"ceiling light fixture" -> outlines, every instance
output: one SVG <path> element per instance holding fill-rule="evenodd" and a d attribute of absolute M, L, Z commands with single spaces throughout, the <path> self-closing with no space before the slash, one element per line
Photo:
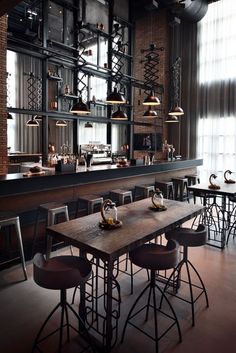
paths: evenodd
<path fill-rule="evenodd" d="M 67 126 L 67 122 L 64 120 L 60 120 L 56 121 L 56 126 L 61 127 L 66 127 Z"/>
<path fill-rule="evenodd" d="M 169 115 L 165 121 L 165 123 L 179 123 L 179 120 L 177 116 L 173 115 Z"/>
<path fill-rule="evenodd" d="M 184 113 L 183 109 L 179 106 L 180 97 L 181 79 L 181 58 L 177 57 L 170 70 L 170 79 L 171 77 L 170 86 L 171 108 L 168 114 L 168 115 L 175 116 L 179 116 L 184 114 Z"/>
<path fill-rule="evenodd" d="M 32 116 L 31 119 L 30 119 L 26 122 L 26 126 L 33 127 L 38 127 L 39 126 L 39 122 L 34 118 L 37 116 Z"/>
<path fill-rule="evenodd" d="M 126 102 L 126 101 L 120 92 L 119 93 L 116 86 L 113 91 L 109 94 L 108 95 L 106 101 L 106 103 L 113 104 L 125 104 Z"/>
<path fill-rule="evenodd" d="M 90 114 L 91 112 L 88 107 L 87 104 L 82 101 L 82 97 L 80 95 L 78 102 L 74 104 L 75 105 L 71 108 L 70 112 L 73 113 L 84 115 Z"/>
<path fill-rule="evenodd" d="M 93 128 L 93 126 L 90 122 L 86 122 L 84 126 L 84 128 Z"/>
<path fill-rule="evenodd" d="M 144 112 L 143 116 L 148 117 L 156 117 L 158 115 L 156 111 L 152 110 L 152 108 L 149 104 L 148 110 Z"/>
<path fill-rule="evenodd" d="M 127 114 L 125 112 L 121 111 L 120 106 L 118 106 L 118 110 L 113 113 L 111 117 L 112 120 L 127 120 L 128 118 Z"/>
<path fill-rule="evenodd" d="M 143 105 L 152 105 L 152 106 L 156 105 L 160 105 L 160 101 L 158 97 L 154 95 L 153 91 L 151 91 L 149 95 L 146 98 L 143 103 Z"/>

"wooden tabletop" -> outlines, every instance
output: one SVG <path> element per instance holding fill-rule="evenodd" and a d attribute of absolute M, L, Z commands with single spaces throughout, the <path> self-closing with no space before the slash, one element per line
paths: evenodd
<path fill-rule="evenodd" d="M 217 180 L 213 182 L 221 187 L 219 188 L 221 189 L 213 189 L 209 188 L 209 183 L 202 183 L 190 186 L 188 186 L 188 189 L 191 191 L 195 192 L 195 194 L 199 193 L 199 192 L 215 194 L 219 195 L 230 196 L 234 195 L 236 192 L 236 183 L 230 184 L 229 184 L 222 182 L 217 182 Z"/>
<path fill-rule="evenodd" d="M 102 220 L 100 212 L 51 226 L 47 228 L 47 234 L 55 237 L 60 236 L 65 242 L 103 259 L 107 261 L 113 261 L 121 255 L 125 253 L 163 233 L 177 226 L 199 214 L 203 211 L 204 207 L 171 200 L 163 200 L 167 210 L 162 212 L 156 212 L 149 209 L 152 206 L 151 199 L 149 198 L 118 207 L 118 219 L 123 223 L 122 227 L 110 230 L 100 229 L 98 222 Z"/>

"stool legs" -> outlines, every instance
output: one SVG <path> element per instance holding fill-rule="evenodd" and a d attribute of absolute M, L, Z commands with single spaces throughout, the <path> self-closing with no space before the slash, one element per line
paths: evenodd
<path fill-rule="evenodd" d="M 133 305 L 130 310 L 125 323 L 122 334 L 121 342 L 125 341 L 124 340 L 125 333 L 128 323 L 155 341 L 156 353 L 160 352 L 159 351 L 159 347 L 158 342 L 176 323 L 177 327 L 179 339 L 179 343 L 182 341 L 182 337 L 180 328 L 178 320 L 174 310 L 170 302 L 163 291 L 156 283 L 156 274 L 154 270 L 151 270 L 151 279 L 149 283 L 142 291 L 135 301 Z M 145 322 L 148 320 L 150 307 L 154 308 L 153 309 L 154 317 L 154 337 L 151 336 L 134 324 L 133 322 L 131 323 L 132 318 L 139 314 L 142 310 L 146 308 Z M 157 313 L 159 311 L 164 315 L 173 320 L 173 323 L 159 336 L 158 328 Z M 169 315 L 157 308 L 156 295 L 156 290 L 158 290 L 166 301 L 171 311 L 172 316 Z M 142 306 L 142 308 L 133 313 L 138 303 L 144 294 L 149 290 L 148 296 L 148 300 L 146 305 Z M 152 298 L 153 305 L 151 305 L 151 300 Z"/>
<path fill-rule="evenodd" d="M 41 327 L 34 341 L 32 349 L 32 353 L 36 350 L 41 351 L 38 346 L 42 342 L 54 334 L 59 331 L 59 337 L 58 348 L 57 352 L 60 353 L 62 352 L 63 334 L 63 328 L 66 327 L 66 331 L 67 341 L 69 341 L 70 337 L 70 327 L 77 332 L 79 332 L 76 328 L 69 323 L 69 319 L 68 308 L 72 312 L 78 321 L 81 329 L 83 329 L 83 333 L 85 333 L 89 345 L 94 353 L 96 352 L 91 342 L 90 336 L 84 322 L 71 305 L 67 302 L 66 297 L 66 290 L 64 289 L 60 291 L 60 301 L 47 317 Z M 47 324 L 51 318 L 54 314 L 61 306 L 61 315 L 60 326 L 42 338 L 41 336 Z M 64 325 L 64 320 L 66 322 Z"/>
<path fill-rule="evenodd" d="M 192 326 L 195 326 L 195 317 L 194 304 L 201 295 L 204 294 L 205 296 L 206 303 L 206 307 L 209 307 L 209 302 L 207 292 L 205 286 L 199 273 L 195 267 L 188 259 L 188 247 L 184 246 L 184 251 L 183 258 L 179 263 L 172 273 L 167 282 L 164 288 L 164 293 L 168 291 L 167 290 L 170 284 L 171 279 L 174 279 L 177 272 L 176 287 L 176 294 L 168 293 L 173 295 L 182 300 L 190 304 L 191 305 L 192 319 Z M 190 296 L 190 300 L 184 299 L 186 298 L 181 297 L 177 294 L 179 286 L 181 285 L 179 285 L 181 281 L 188 284 Z M 195 284 L 193 284 L 192 280 L 191 271 L 190 273 L 191 268 L 196 275 L 201 285 L 201 287 Z M 181 272 L 182 268 L 185 264 L 187 275 L 187 281 L 181 279 Z M 194 289 L 194 287 L 201 290 L 201 291 L 196 298 L 194 298 L 193 287 Z M 160 306 L 161 308 L 163 297 L 161 299 Z"/>
<path fill-rule="evenodd" d="M 21 263 L 23 272 L 24 274 L 25 280 L 27 280 L 27 276 L 25 259 L 23 247 L 22 237 L 20 223 L 19 216 L 15 216 L 17 217 L 14 217 L 7 219 L 1 221 L 0 228 L 0 230 L 2 226 L 14 226 L 16 234 L 20 252 Z"/>
<path fill-rule="evenodd" d="M 25 278 L 25 280 L 27 280 L 27 276 L 25 260 L 23 247 L 21 231 L 19 218 L 17 215 L 16 224 L 16 232 L 18 240 L 20 250 L 21 258 L 22 267 Z"/>

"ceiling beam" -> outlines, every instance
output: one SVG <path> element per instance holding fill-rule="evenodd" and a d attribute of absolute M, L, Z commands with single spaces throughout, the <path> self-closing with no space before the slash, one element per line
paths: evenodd
<path fill-rule="evenodd" d="M 8 12 L 19 3 L 22 1 L 20 0 L 1 0 L 0 11 L 0 17 L 7 13 Z"/>

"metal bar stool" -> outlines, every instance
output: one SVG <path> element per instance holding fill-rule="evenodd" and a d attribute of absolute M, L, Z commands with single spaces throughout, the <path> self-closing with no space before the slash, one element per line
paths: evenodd
<path fill-rule="evenodd" d="M 41 204 L 38 208 L 36 215 L 33 243 L 32 250 L 32 257 L 34 256 L 35 246 L 36 248 L 36 243 L 38 235 L 39 222 L 41 215 L 44 215 L 44 222 L 45 220 L 47 226 L 51 226 L 51 225 L 55 224 L 56 218 L 56 216 L 60 215 L 64 215 L 65 220 L 69 222 L 69 219 L 68 206 L 62 203 L 54 202 L 48 202 L 50 203 Z M 47 248 L 49 245 L 51 249 L 52 244 L 52 240 L 50 236 L 50 240 L 48 237 L 47 242 Z"/>
<path fill-rule="evenodd" d="M 77 256 L 60 256 L 52 258 L 47 261 L 45 260 L 43 254 L 38 253 L 34 256 L 33 263 L 33 273 L 34 281 L 41 287 L 54 290 L 60 290 L 60 301 L 51 312 L 43 323 L 34 341 L 32 351 L 33 353 L 37 348 L 37 351 L 41 351 L 40 344 L 59 331 L 58 353 L 62 353 L 64 327 L 66 330 L 67 341 L 70 341 L 70 328 L 71 328 L 78 333 L 83 333 L 83 338 L 86 339 L 87 348 L 91 348 L 93 353 L 95 350 L 91 342 L 90 336 L 83 320 L 71 305 L 67 301 L 66 294 L 67 296 L 67 289 L 79 286 L 87 281 L 91 275 L 92 271 L 91 265 L 88 260 Z M 61 309 L 60 326 L 57 328 L 46 333 L 46 327 L 49 321 L 58 309 Z M 69 321 L 69 313 L 73 314 L 78 321 L 79 327 L 82 331 L 79 332 Z M 45 331 L 45 336 L 41 336 Z"/>
<path fill-rule="evenodd" d="M 184 200 L 186 197 L 189 202 L 188 184 L 188 180 L 187 178 L 177 177 L 176 178 L 172 178 L 172 180 L 174 188 L 174 198 L 175 200 L 184 201 Z"/>
<path fill-rule="evenodd" d="M 159 188 L 162 191 L 164 198 L 170 199 L 174 199 L 174 191 L 173 182 L 171 181 L 156 181 L 155 184 L 155 188 Z"/>
<path fill-rule="evenodd" d="M 22 240 L 21 230 L 19 216 L 17 216 L 14 214 L 10 212 L 0 212 L 0 229 L 3 227 L 7 227 L 14 226 L 19 246 L 21 261 L 23 271 L 25 279 L 26 280 L 27 280 L 27 276 L 25 260 L 23 245 Z"/>
<path fill-rule="evenodd" d="M 123 342 L 128 323 L 133 327 L 150 338 L 155 341 L 155 348 L 156 353 L 159 353 L 159 341 L 172 327 L 177 326 L 180 343 L 182 341 L 182 337 L 178 320 L 172 305 L 163 291 L 157 284 L 156 279 L 159 270 L 166 270 L 174 268 L 178 262 L 178 257 L 179 253 L 178 248 L 178 243 L 174 240 L 169 240 L 166 246 L 150 243 L 152 244 L 145 244 L 130 252 L 130 260 L 136 265 L 151 271 L 151 278 L 147 286 L 142 291 L 135 301 L 128 314 L 123 330 L 121 342 Z M 151 308 L 153 309 L 154 321 L 154 335 L 141 329 L 139 325 L 134 322 L 133 318 L 138 316 L 145 309 L 145 321 L 148 321 L 149 317 L 149 313 Z M 170 320 L 170 323 L 160 335 L 157 315 L 157 311 Z M 170 313 L 160 309 L 157 303 L 156 292 L 160 292 L 161 295 L 166 301 L 170 310 Z M 147 304 L 143 305 L 143 304 L 137 305 L 146 292 L 148 292 Z"/>
<path fill-rule="evenodd" d="M 137 197 L 146 198 L 150 197 L 153 195 L 151 194 L 155 192 L 155 186 L 153 185 L 137 185 L 139 186 L 135 186 L 135 199 L 137 199 Z"/>
<path fill-rule="evenodd" d="M 86 208 L 87 214 L 91 214 L 95 212 L 95 207 L 98 206 L 101 210 L 101 208 L 103 201 L 103 197 L 102 197 L 98 195 L 90 194 L 92 195 L 88 195 L 80 196 L 77 201 L 76 212 L 76 217 L 78 217 L 80 203 L 82 203 L 86 204 Z"/>
<path fill-rule="evenodd" d="M 200 224 L 196 230 L 189 228 L 178 228 L 173 230 L 165 234 L 167 240 L 173 239 L 183 246 L 183 257 L 168 280 L 164 289 L 164 292 L 167 292 L 171 279 L 177 274 L 176 287 L 176 293 L 170 292 L 169 294 L 173 295 L 181 300 L 190 304 L 192 313 L 192 326 L 196 325 L 195 324 L 195 318 L 194 303 L 202 296 L 200 295 L 205 294 L 206 306 L 209 307 L 208 295 L 204 284 L 202 279 L 199 273 L 195 267 L 188 258 L 188 247 L 198 247 L 206 244 L 207 236 L 207 231 L 204 225 Z M 186 299 L 185 297 L 178 295 L 178 291 L 182 282 L 188 284 L 190 296 L 190 299 Z M 184 280 L 181 275 L 184 266 L 186 267 L 187 279 L 188 280 Z M 200 285 L 194 284 L 193 281 L 193 273 L 198 278 Z M 194 293 L 194 288 L 196 289 L 197 293 Z"/>
<path fill-rule="evenodd" d="M 110 191 L 110 197 L 116 201 L 118 201 L 119 206 L 120 205 L 125 205 L 125 200 L 129 199 L 128 200 L 131 204 L 133 201 L 132 191 L 128 190 L 120 189 L 115 189 Z"/>

